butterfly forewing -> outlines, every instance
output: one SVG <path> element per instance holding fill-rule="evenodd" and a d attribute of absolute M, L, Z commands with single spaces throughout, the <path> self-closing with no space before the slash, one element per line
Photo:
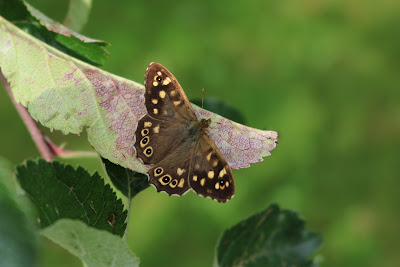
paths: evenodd
<path fill-rule="evenodd" d="M 155 118 L 165 120 L 171 120 L 185 122 L 192 120 L 197 120 L 196 116 L 182 88 L 176 78 L 164 67 L 158 63 L 152 63 L 148 68 L 145 75 L 145 85 L 146 89 L 145 96 L 145 104 L 149 115 Z"/>
<path fill-rule="evenodd" d="M 221 153 L 207 134 L 204 134 L 198 144 L 193 156 L 191 172 L 189 178 L 190 185 L 196 193 L 205 197 L 210 197 L 220 202 L 225 202 L 233 197 L 235 189 L 232 173 L 230 167 Z"/>

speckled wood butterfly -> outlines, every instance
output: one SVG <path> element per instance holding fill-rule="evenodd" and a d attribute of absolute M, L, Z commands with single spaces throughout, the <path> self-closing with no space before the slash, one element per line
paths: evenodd
<path fill-rule="evenodd" d="M 158 63 L 151 63 L 145 72 L 145 104 L 148 114 L 139 121 L 136 133 L 136 141 L 135 145 L 138 157 L 142 159 L 145 164 L 152 164 L 152 168 L 148 171 L 149 182 L 155 186 L 158 192 L 164 191 L 170 194 L 182 195 L 191 188 L 198 194 L 204 197 L 209 197 L 220 202 L 225 202 L 234 196 L 234 183 L 231 170 L 226 160 L 207 133 L 207 129 L 211 122 L 210 118 L 198 120 L 192 107 L 182 88 L 175 77 L 164 67 Z"/>

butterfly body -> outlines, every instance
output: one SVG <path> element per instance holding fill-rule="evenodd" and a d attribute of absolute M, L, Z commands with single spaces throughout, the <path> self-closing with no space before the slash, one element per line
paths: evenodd
<path fill-rule="evenodd" d="M 148 113 L 139 121 L 137 130 L 135 147 L 139 158 L 146 164 L 153 165 L 148 172 L 150 183 L 156 187 L 157 191 L 164 191 L 170 194 L 182 195 L 190 189 L 205 197 L 210 197 L 220 202 L 226 202 L 234 195 L 234 184 L 231 170 L 224 157 L 207 133 L 212 120 L 206 119 L 198 120 L 194 111 L 182 88 L 174 76 L 164 67 L 158 63 L 151 63 L 147 70 L 145 77 L 145 103 Z"/>

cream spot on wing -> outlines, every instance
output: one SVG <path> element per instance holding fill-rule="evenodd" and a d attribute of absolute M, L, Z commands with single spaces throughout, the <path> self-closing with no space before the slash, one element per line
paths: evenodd
<path fill-rule="evenodd" d="M 164 81 L 161 83 L 164 85 L 168 85 L 171 81 L 172 80 L 168 77 L 166 77 Z"/>
<path fill-rule="evenodd" d="M 157 104 L 158 103 L 158 99 L 153 99 L 151 100 L 153 104 Z"/>
<path fill-rule="evenodd" d="M 218 160 L 214 160 L 216 161 L 213 161 L 212 166 L 215 167 L 218 165 Z"/>
<path fill-rule="evenodd" d="M 226 173 L 226 168 L 225 167 L 220 171 L 219 176 L 219 178 L 222 178 L 227 172 Z"/>
<path fill-rule="evenodd" d="M 153 86 L 158 86 L 160 84 L 156 81 L 154 81 L 153 84 Z"/>
<path fill-rule="evenodd" d="M 213 152 L 211 152 L 206 156 L 206 160 L 209 161 L 210 161 L 211 157 L 211 156 Z"/>
<path fill-rule="evenodd" d="M 195 164 L 195 168 L 196 170 L 200 169 L 200 165 L 199 164 Z"/>
<path fill-rule="evenodd" d="M 166 94 L 167 93 L 163 90 L 162 89 L 159 93 L 159 95 L 161 98 L 165 98 Z"/>
<path fill-rule="evenodd" d="M 154 114 L 158 114 L 158 109 L 156 108 L 154 108 L 153 111 Z"/>
<path fill-rule="evenodd" d="M 167 110 L 164 109 L 162 112 L 162 113 L 164 116 L 168 114 Z"/>
<path fill-rule="evenodd" d="M 208 174 L 208 178 L 212 179 L 213 177 L 214 179 L 214 171 L 209 171 Z"/>
<path fill-rule="evenodd" d="M 184 178 L 180 179 L 180 181 L 178 185 L 178 187 L 183 188 L 184 184 L 184 179 L 182 179 Z"/>
<path fill-rule="evenodd" d="M 228 187 L 229 187 L 229 183 L 230 182 L 226 181 L 225 186 Z"/>
<path fill-rule="evenodd" d="M 177 170 L 177 174 L 180 176 L 187 170 L 179 168 Z"/>
<path fill-rule="evenodd" d="M 159 70 L 157 73 L 160 77 L 162 74 Z"/>
<path fill-rule="evenodd" d="M 151 127 L 152 126 L 152 122 L 144 122 L 144 127 Z"/>
<path fill-rule="evenodd" d="M 193 181 L 197 181 L 198 177 L 199 176 L 195 175 L 193 177 Z"/>
<path fill-rule="evenodd" d="M 153 128 L 153 132 L 155 133 L 159 133 L 160 126 L 158 124 L 157 126 Z"/>
<path fill-rule="evenodd" d="M 212 193 L 212 190 L 211 189 L 207 189 L 207 193 L 210 194 Z"/>
<path fill-rule="evenodd" d="M 173 103 L 176 107 L 177 106 L 181 103 L 180 99 L 179 101 L 173 101 Z"/>
<path fill-rule="evenodd" d="M 204 186 L 205 182 L 206 179 L 204 178 L 202 178 L 200 182 L 201 186 Z"/>
<path fill-rule="evenodd" d="M 219 183 L 217 182 L 215 185 L 215 189 L 217 189 L 218 191 L 219 187 Z"/>
<path fill-rule="evenodd" d="M 173 90 L 171 91 L 170 92 L 170 96 L 172 97 L 177 93 L 175 92 L 177 91 Z"/>

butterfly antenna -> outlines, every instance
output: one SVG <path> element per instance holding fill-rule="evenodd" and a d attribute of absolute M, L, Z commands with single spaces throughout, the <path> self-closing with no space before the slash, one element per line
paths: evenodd
<path fill-rule="evenodd" d="M 202 108 L 204 108 L 204 88 L 202 88 Z"/>

